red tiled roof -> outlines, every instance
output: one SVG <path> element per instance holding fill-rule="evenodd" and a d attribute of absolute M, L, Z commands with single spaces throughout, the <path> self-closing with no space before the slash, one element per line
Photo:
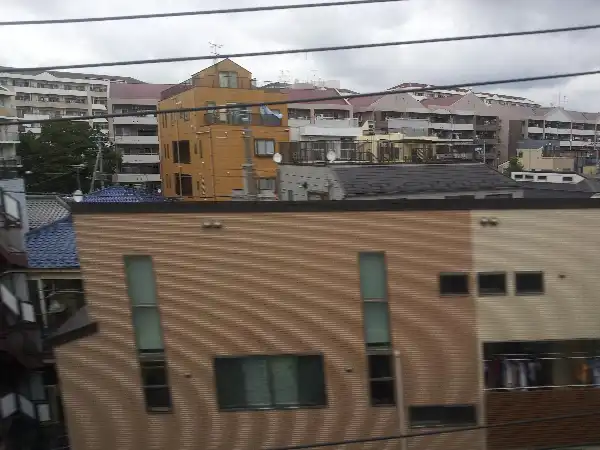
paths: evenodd
<path fill-rule="evenodd" d="M 462 98 L 464 96 L 457 94 L 451 95 L 447 97 L 435 98 L 430 98 L 424 99 L 420 102 L 426 107 L 433 106 L 439 106 L 443 107 L 452 105 Z"/>
<path fill-rule="evenodd" d="M 350 103 L 355 107 L 366 107 L 371 105 L 378 100 L 384 96 L 382 95 L 372 95 L 374 96 L 361 97 L 353 98 L 349 99 Z"/>
<path fill-rule="evenodd" d="M 292 103 L 297 100 L 308 100 L 323 97 L 331 97 L 336 96 L 340 97 L 339 99 L 323 101 L 315 101 L 309 103 L 324 104 L 347 105 L 346 101 L 343 99 L 335 89 L 285 89 L 281 91 L 288 95 L 288 100 Z"/>
<path fill-rule="evenodd" d="M 160 99 L 160 93 L 165 90 L 171 87 L 173 85 L 161 84 L 142 84 L 120 83 L 111 83 L 109 93 L 110 98 L 127 99 Z"/>

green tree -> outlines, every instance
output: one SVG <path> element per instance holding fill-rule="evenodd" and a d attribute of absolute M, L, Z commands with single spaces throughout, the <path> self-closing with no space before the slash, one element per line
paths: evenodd
<path fill-rule="evenodd" d="M 26 189 L 31 192 L 49 192 L 65 194 L 70 194 L 80 187 L 86 193 L 90 188 L 90 184 L 97 156 L 98 146 L 102 148 L 103 174 L 111 174 L 115 171 L 119 158 L 108 138 L 104 133 L 91 127 L 87 122 L 78 122 L 70 121 L 43 124 L 40 134 L 26 133 L 21 135 L 19 151 L 25 173 Z M 110 177 L 104 179 L 110 184 Z"/>
<path fill-rule="evenodd" d="M 508 166 L 504 171 L 504 175 L 508 176 L 510 177 L 513 172 L 519 172 L 523 171 L 523 166 L 518 157 L 514 156 L 516 157 L 511 157 L 508 162 L 509 162 Z"/>

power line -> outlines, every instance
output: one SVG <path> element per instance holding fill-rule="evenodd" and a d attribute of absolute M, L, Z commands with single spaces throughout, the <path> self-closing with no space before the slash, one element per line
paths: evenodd
<path fill-rule="evenodd" d="M 455 433 L 469 431 L 499 428 L 555 421 L 588 417 L 600 415 L 600 410 L 595 412 L 581 413 L 566 415 L 545 417 L 492 424 L 458 428 L 431 431 L 398 435 L 394 435 L 371 438 L 363 438 L 333 442 L 329 442 L 314 444 L 269 448 L 266 450 L 300 450 L 318 448 L 331 447 L 354 444 L 376 442 L 436 435 Z"/>
<path fill-rule="evenodd" d="M 600 24 L 587 25 L 557 28 L 549 28 L 533 30 L 485 34 L 465 35 L 461 36 L 386 42 L 363 44 L 358 44 L 297 49 L 293 49 L 240 53 L 220 54 L 218 58 L 235 58 L 297 54 L 337 51 L 413 45 L 490 39 L 571 32 L 600 29 Z M 89 68 L 152 64 L 206 60 L 213 60 L 215 55 L 178 57 L 110 62 L 76 64 L 20 68 L 11 68 L 1 70 L 9 73 L 36 72 L 55 70 L 78 69 Z"/>
<path fill-rule="evenodd" d="M 101 115 L 81 116 L 76 118 L 70 117 L 63 117 L 44 119 L 34 119 L 0 122 L 0 125 L 11 125 L 58 122 L 81 121 L 102 118 L 127 117 L 152 116 L 164 114 L 175 114 L 189 112 L 201 112 L 266 106 L 284 105 L 292 103 L 297 104 L 344 99 L 371 97 L 398 94 L 407 94 L 432 91 L 433 90 L 451 90 L 461 88 L 470 88 L 476 86 L 489 86 L 506 84 L 569 78 L 594 75 L 600 74 L 600 69 L 593 70 L 547 75 L 532 76 L 495 80 L 479 81 L 442 85 L 436 85 L 422 88 L 400 89 L 394 89 L 356 94 L 333 95 L 306 99 L 289 100 L 248 103 L 241 103 L 225 105 L 195 107 L 175 109 L 153 110 L 119 113 L 109 113 Z"/>
<path fill-rule="evenodd" d="M 133 20 L 146 19 L 167 18 L 189 16 L 195 16 L 239 13 L 262 12 L 281 10 L 302 9 L 338 6 L 346 6 L 368 4 L 388 3 L 409 0 L 347 0 L 345 1 L 337 1 L 317 3 L 307 3 L 287 5 L 280 5 L 249 7 L 209 10 L 144 14 L 132 15 L 77 18 L 32 20 L 10 21 L 0 22 L 0 26 L 41 25 L 80 23 Z"/>

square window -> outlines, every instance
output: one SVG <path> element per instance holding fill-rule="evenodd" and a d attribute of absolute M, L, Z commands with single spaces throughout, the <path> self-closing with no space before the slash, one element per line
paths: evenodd
<path fill-rule="evenodd" d="M 255 148 L 255 155 L 260 156 L 270 156 L 274 155 L 275 151 L 275 141 L 272 140 L 256 139 L 254 140 Z"/>
<path fill-rule="evenodd" d="M 392 379 L 390 380 L 371 380 L 370 383 L 371 405 L 374 406 L 387 406 L 396 404 L 395 397 L 395 392 L 394 385 L 395 381 Z"/>
<path fill-rule="evenodd" d="M 469 278 L 467 274 L 458 274 L 440 274 L 439 281 L 440 286 L 439 287 L 441 295 L 469 295 Z"/>
<path fill-rule="evenodd" d="M 542 272 L 516 272 L 515 275 L 515 286 L 517 295 L 538 294 L 544 293 L 544 281 Z"/>
<path fill-rule="evenodd" d="M 478 290 L 479 296 L 494 295 L 502 295 L 506 294 L 506 273 L 480 273 L 477 275 L 478 283 Z"/>
<path fill-rule="evenodd" d="M 149 410 L 162 411 L 167 411 L 171 409 L 171 399 L 169 387 L 165 386 L 161 387 L 145 387 L 144 390 L 146 405 Z"/>

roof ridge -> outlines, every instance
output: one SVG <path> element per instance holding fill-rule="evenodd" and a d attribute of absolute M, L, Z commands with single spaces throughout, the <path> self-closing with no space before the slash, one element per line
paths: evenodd
<path fill-rule="evenodd" d="M 59 219 L 49 223 L 40 226 L 36 228 L 30 230 L 26 233 L 26 237 L 34 236 L 37 232 L 45 230 L 49 228 L 62 222 L 72 222 L 72 214 L 69 210 L 69 212 L 68 216 Z"/>

